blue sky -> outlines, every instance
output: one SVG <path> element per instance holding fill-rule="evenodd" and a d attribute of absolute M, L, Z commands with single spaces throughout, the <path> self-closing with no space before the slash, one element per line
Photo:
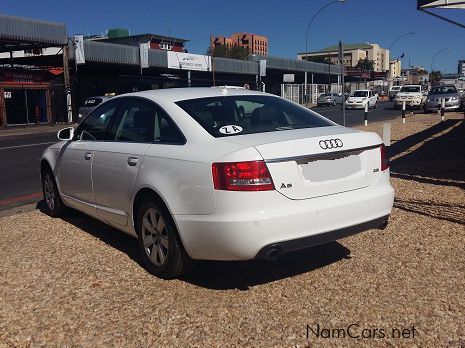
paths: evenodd
<path fill-rule="evenodd" d="M 305 51 L 305 34 L 308 22 L 315 12 L 331 0 L 270 0 L 266 1 L 250 0 L 219 1 L 205 0 L 151 0 L 124 1 L 93 0 L 62 0 L 58 1 L 42 0 L 1 0 L 0 12 L 13 15 L 60 22 L 67 24 L 69 36 L 76 33 L 89 34 L 105 33 L 108 28 L 120 27 L 129 28 L 132 34 L 150 33 L 175 36 L 191 40 L 187 47 L 191 53 L 205 53 L 208 46 L 208 38 L 210 34 L 224 34 L 229 35 L 234 32 L 245 31 L 268 36 L 269 40 L 270 55 L 295 58 L 297 52 Z M 359 42 L 379 43 L 383 47 L 388 48 L 396 37 L 407 32 L 416 31 L 415 35 L 403 37 L 394 45 L 391 57 L 396 57 L 404 53 L 403 66 L 407 66 L 410 60 L 411 65 L 422 65 L 429 70 L 433 56 L 438 50 L 449 47 L 453 49 L 439 54 L 435 60 L 434 67 L 445 72 L 456 72 L 458 59 L 465 59 L 465 30 L 416 10 L 416 0 L 347 0 L 346 3 L 332 5 L 319 14 L 313 23 L 309 38 L 309 50 L 317 50 L 336 43 L 340 40 L 348 43 Z M 440 10 L 449 17 L 465 23 L 465 10 Z"/>

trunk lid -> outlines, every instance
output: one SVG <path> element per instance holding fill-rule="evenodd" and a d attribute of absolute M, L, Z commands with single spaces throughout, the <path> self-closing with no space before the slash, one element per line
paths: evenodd
<path fill-rule="evenodd" d="M 380 167 L 381 163 L 379 146 L 382 142 L 378 134 L 362 132 L 356 130 L 338 126 L 326 127 L 265 133 L 226 138 L 244 145 L 254 146 L 264 159 L 272 177 L 276 190 L 291 199 L 299 200 L 340 193 L 369 186 L 376 182 L 380 174 Z"/>

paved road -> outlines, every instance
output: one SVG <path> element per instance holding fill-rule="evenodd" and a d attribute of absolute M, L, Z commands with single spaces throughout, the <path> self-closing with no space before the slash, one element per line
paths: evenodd
<path fill-rule="evenodd" d="M 0 138 L 0 211 L 25 204 L 30 203 L 37 202 L 42 199 L 41 186 L 39 171 L 40 158 L 42 153 L 45 148 L 56 141 L 56 130 L 52 133 L 42 133 L 1 137 Z M 392 103 L 379 103 L 378 109 L 370 109 L 368 118 L 370 122 L 392 119 L 399 115 L 399 111 L 395 111 Z M 317 112 L 330 119 L 342 125 L 342 111 L 341 106 L 330 107 L 326 107 L 312 108 Z M 346 125 L 351 126 L 364 123 L 364 110 L 346 110 Z"/>
<path fill-rule="evenodd" d="M 16 206 L 39 201 L 42 197 L 39 171 L 40 159 L 42 153 L 45 148 L 56 141 L 56 132 L 50 133 L 20 135 L 14 136 L 0 137 L 0 211 Z"/>
<path fill-rule="evenodd" d="M 377 109 L 369 109 L 368 116 L 368 122 L 389 120 L 400 116 L 401 111 L 397 110 L 394 110 L 394 102 L 378 102 Z M 338 106 L 320 107 L 316 107 L 311 109 L 339 124 L 343 125 L 342 108 L 339 104 Z M 364 123 L 364 110 L 350 110 L 346 109 L 346 125 L 349 126 L 359 125 Z"/>

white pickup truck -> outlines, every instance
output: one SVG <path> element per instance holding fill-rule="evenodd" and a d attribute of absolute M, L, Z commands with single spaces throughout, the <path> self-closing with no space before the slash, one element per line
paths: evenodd
<path fill-rule="evenodd" d="M 421 109 L 423 105 L 426 98 L 423 94 L 422 87 L 421 85 L 404 85 L 397 94 L 395 98 L 395 103 L 394 105 L 395 109 L 401 109 L 404 101 L 407 107 L 416 107 L 419 109 Z"/>

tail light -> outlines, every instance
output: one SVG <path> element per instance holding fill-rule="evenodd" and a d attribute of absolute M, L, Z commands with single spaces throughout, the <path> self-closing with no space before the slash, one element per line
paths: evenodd
<path fill-rule="evenodd" d="M 381 171 L 383 171 L 389 168 L 389 155 L 386 146 L 383 144 L 380 145 L 381 159 Z"/>
<path fill-rule="evenodd" d="M 214 188 L 218 190 L 237 191 L 266 191 L 275 189 L 270 173 L 264 161 L 249 161 L 245 162 L 213 163 L 212 170 Z"/>

